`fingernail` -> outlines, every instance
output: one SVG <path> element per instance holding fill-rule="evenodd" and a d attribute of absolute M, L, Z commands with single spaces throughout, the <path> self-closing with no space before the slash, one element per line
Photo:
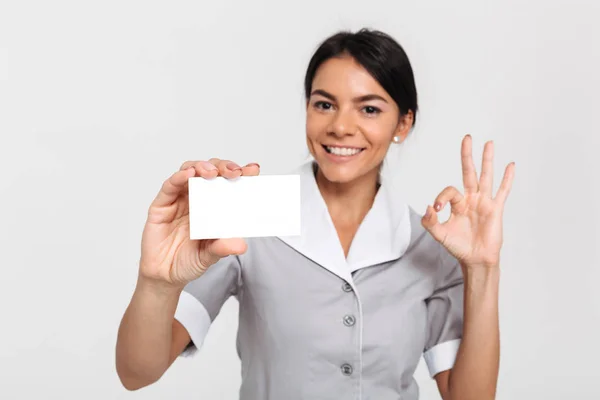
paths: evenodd
<path fill-rule="evenodd" d="M 217 170 L 217 167 L 213 164 L 209 162 L 202 162 L 202 164 L 203 168 L 209 171 L 216 170 Z"/>
<path fill-rule="evenodd" d="M 234 171 L 241 170 L 241 167 L 238 165 L 232 162 L 229 162 L 226 166 L 228 170 Z"/>
<path fill-rule="evenodd" d="M 425 213 L 424 218 L 428 219 L 426 218 L 428 218 L 430 213 L 429 210 L 429 206 L 428 206 Z"/>
<path fill-rule="evenodd" d="M 247 167 L 250 166 L 258 166 L 256 167 L 260 168 L 260 165 L 257 163 L 250 163 L 246 165 Z"/>
<path fill-rule="evenodd" d="M 441 204 L 438 202 L 436 202 L 434 206 L 434 207 L 436 211 L 440 211 L 441 207 Z"/>

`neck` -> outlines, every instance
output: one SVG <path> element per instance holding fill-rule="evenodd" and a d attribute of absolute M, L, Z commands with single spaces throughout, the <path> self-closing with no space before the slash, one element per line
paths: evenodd
<path fill-rule="evenodd" d="M 379 172 L 377 168 L 367 174 L 347 183 L 340 183 L 328 181 L 317 167 L 316 178 L 317 185 L 326 204 L 329 212 L 333 219 L 341 222 L 345 224 L 359 224 L 372 206 L 379 186 Z"/>

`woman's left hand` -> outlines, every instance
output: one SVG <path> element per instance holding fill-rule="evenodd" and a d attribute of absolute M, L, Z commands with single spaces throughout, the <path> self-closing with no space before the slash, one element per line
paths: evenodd
<path fill-rule="evenodd" d="M 487 142 L 484 148 L 481 175 L 478 181 L 472 155 L 472 137 L 468 135 L 463 138 L 461 151 L 464 191 L 464 195 L 453 187 L 447 187 L 437 197 L 433 207 L 428 205 L 426 213 L 422 219 L 422 224 L 431 234 L 438 241 L 460 262 L 463 267 L 495 267 L 499 265 L 500 252 L 503 240 L 502 221 L 504 206 L 512 185 L 515 167 L 514 161 L 507 166 L 499 189 L 495 197 L 492 197 L 493 179 L 493 142 Z M 451 207 L 451 214 L 448 220 L 442 224 L 438 220 L 437 213 L 443 209 L 448 202 Z"/>

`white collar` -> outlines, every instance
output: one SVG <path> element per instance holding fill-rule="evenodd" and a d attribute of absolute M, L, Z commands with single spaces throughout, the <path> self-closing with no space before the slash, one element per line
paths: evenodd
<path fill-rule="evenodd" d="M 279 238 L 294 249 L 321 266 L 347 281 L 352 282 L 352 272 L 360 269 L 400 258 L 405 252 L 410 242 L 411 233 L 410 210 L 407 204 L 399 199 L 385 182 L 380 186 L 373 204 L 356 233 L 346 259 L 325 202 L 318 188 L 313 169 L 314 160 L 310 160 L 302 165 L 296 172 L 300 175 L 301 193 L 301 236 L 283 236 Z"/>

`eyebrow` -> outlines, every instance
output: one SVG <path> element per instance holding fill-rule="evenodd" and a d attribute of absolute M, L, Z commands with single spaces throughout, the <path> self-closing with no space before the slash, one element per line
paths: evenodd
<path fill-rule="evenodd" d="M 359 103 L 372 100 L 380 100 L 386 103 L 387 103 L 387 100 L 380 96 L 375 94 L 369 94 L 365 95 L 353 98 L 353 102 Z M 335 96 L 321 89 L 315 89 L 311 94 L 311 96 L 316 95 L 320 95 L 333 101 L 337 101 L 336 100 Z"/>

